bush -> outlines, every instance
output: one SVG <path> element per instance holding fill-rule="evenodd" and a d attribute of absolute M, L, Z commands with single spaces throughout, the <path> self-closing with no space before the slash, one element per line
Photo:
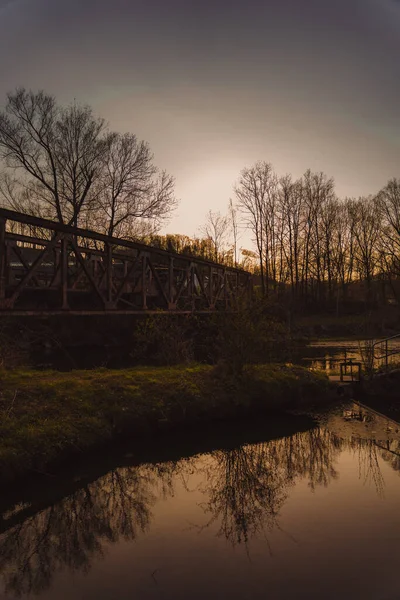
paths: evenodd
<path fill-rule="evenodd" d="M 0 369 L 10 368 L 14 368 L 23 364 L 26 363 L 28 352 L 22 348 L 20 336 L 11 335 L 4 326 L 0 329 Z"/>
<path fill-rule="evenodd" d="M 256 364 L 289 360 L 291 352 L 292 342 L 289 330 L 286 324 L 277 316 L 273 306 L 269 304 L 264 300 L 254 300 L 253 302 L 244 304 L 234 313 L 221 315 L 217 336 L 217 351 L 219 362 L 225 365 L 226 370 L 241 374 L 246 364 Z"/>
<path fill-rule="evenodd" d="M 138 322 L 135 332 L 134 341 L 134 346 L 131 355 L 136 361 L 159 365 L 171 365 L 190 363 L 194 357 L 193 340 L 190 334 L 190 317 L 185 318 L 181 316 L 163 315 L 161 314 L 148 317 L 142 321 Z"/>

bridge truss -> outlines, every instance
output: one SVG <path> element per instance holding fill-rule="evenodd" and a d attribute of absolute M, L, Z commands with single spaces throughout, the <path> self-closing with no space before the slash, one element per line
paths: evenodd
<path fill-rule="evenodd" d="M 174 313 L 203 312 L 235 309 L 239 299 L 251 292 L 251 276 L 248 272 L 198 258 L 188 256 L 70 226 L 0 208 L 0 315 L 100 314 L 134 314 L 146 312 L 163 311 Z"/>

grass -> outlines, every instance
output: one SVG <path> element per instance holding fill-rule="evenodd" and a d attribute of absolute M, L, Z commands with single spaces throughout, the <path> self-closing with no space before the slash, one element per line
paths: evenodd
<path fill-rule="evenodd" d="M 247 367 L 240 376 L 232 377 L 221 368 L 197 365 L 164 368 L 145 367 L 120 370 L 101 369 L 63 373 L 52 371 L 17 370 L 0 372 L 0 480 L 11 480 L 29 471 L 45 471 L 54 467 L 61 460 L 119 436 L 128 431 L 130 435 L 141 435 L 155 432 L 161 428 L 168 428 L 206 420 L 230 418 L 251 412 L 293 408 L 312 399 L 322 399 L 328 388 L 328 382 L 323 376 L 295 366 L 269 365 Z"/>

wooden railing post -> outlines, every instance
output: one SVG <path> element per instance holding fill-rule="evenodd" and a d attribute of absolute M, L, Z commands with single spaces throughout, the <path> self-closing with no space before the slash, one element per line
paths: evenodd
<path fill-rule="evenodd" d="M 142 262 L 142 308 L 143 310 L 147 310 L 147 279 L 146 275 L 147 261 L 147 257 L 144 253 L 143 255 Z"/>
<path fill-rule="evenodd" d="M 107 243 L 105 248 L 106 252 L 106 297 L 105 308 L 107 309 L 114 308 L 113 295 L 113 248 L 111 244 Z"/>
<path fill-rule="evenodd" d="M 214 309 L 213 289 L 213 269 L 210 265 L 208 270 L 209 282 L 209 301 L 210 309 Z"/>
<path fill-rule="evenodd" d="M 68 297 L 68 240 L 66 236 L 64 236 L 61 241 L 61 280 L 62 302 L 62 310 L 69 310 Z"/>
<path fill-rule="evenodd" d="M 188 290 L 189 300 L 192 312 L 193 310 L 194 312 L 195 304 L 195 299 L 194 295 L 195 291 L 194 278 L 194 271 L 193 264 L 191 261 L 190 268 L 190 269 L 188 277 Z"/>
<path fill-rule="evenodd" d="M 6 219 L 0 218 L 0 309 L 5 308 L 6 300 L 6 281 L 7 259 L 7 252 L 5 236 L 6 232 Z"/>
<path fill-rule="evenodd" d="M 175 300 L 174 295 L 175 297 L 174 290 L 174 261 L 173 257 L 169 257 L 168 274 L 168 293 L 169 297 L 168 310 L 174 310 L 176 307 L 176 303 L 173 301 Z"/>

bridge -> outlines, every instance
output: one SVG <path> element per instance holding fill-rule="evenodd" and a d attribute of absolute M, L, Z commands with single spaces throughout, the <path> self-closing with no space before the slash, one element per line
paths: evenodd
<path fill-rule="evenodd" d="M 234 310 L 239 298 L 249 294 L 251 289 L 251 276 L 248 272 L 203 259 L 168 251 L 140 243 L 118 238 L 5 209 L 0 209 L 0 315 L 6 315 L 101 314 L 134 314 L 158 312 L 176 313 L 211 312 L 219 310 Z"/>

